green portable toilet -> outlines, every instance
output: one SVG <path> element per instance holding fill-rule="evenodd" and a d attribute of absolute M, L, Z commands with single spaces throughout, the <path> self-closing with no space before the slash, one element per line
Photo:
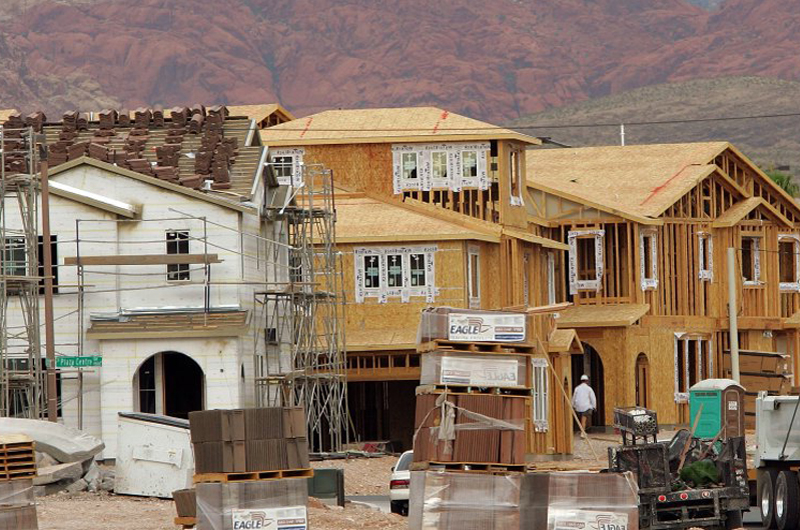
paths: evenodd
<path fill-rule="evenodd" d="M 745 436 L 744 411 L 744 388 L 732 379 L 707 379 L 697 383 L 690 388 L 690 429 L 695 423 L 698 412 L 702 409 L 695 433 L 695 437 L 710 439 L 715 437 L 722 427 L 726 425 L 726 430 L 720 437 L 725 438 Z"/>

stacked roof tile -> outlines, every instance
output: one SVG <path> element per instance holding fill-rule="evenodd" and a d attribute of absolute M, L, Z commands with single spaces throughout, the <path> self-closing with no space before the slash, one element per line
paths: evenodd
<path fill-rule="evenodd" d="M 12 113 L 3 124 L 6 129 L 29 126 L 46 135 L 51 167 L 85 156 L 179 185 L 199 189 L 209 180 L 211 189 L 229 191 L 243 195 L 249 195 L 262 153 L 262 146 L 245 146 L 252 120 L 245 117 L 232 117 L 225 106 L 205 107 L 201 105 L 190 107 L 177 107 L 165 111 L 159 107 L 136 109 L 133 113 L 108 109 L 92 115 L 75 111 L 64 113 L 61 122 L 48 123 L 42 113 L 32 114 L 23 120 L 19 113 Z"/>

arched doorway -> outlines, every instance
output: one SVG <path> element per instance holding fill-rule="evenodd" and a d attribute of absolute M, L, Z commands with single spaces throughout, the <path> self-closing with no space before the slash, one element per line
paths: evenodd
<path fill-rule="evenodd" d="M 135 373 L 133 382 L 135 406 L 138 412 L 158 414 L 187 419 L 189 412 L 204 409 L 204 375 L 202 369 L 195 361 L 185 354 L 170 351 L 155 354 L 143 361 Z"/>
<path fill-rule="evenodd" d="M 636 406 L 646 408 L 650 406 L 650 380 L 649 361 L 644 353 L 640 353 L 637 358 L 636 362 L 635 385 L 635 394 Z"/>
<path fill-rule="evenodd" d="M 583 341 L 584 355 L 572 355 L 572 375 L 573 387 L 580 383 L 580 377 L 584 374 L 588 375 L 590 379 L 590 383 L 595 393 L 597 400 L 597 409 L 592 416 L 591 421 L 591 426 L 605 426 L 604 379 L 604 372 L 602 360 L 597 351 L 590 345 Z"/>

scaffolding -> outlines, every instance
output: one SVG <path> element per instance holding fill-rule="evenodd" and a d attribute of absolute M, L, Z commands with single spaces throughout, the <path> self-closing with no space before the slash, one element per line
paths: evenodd
<path fill-rule="evenodd" d="M 37 137 L 32 128 L 4 128 L 0 132 L 0 416 L 40 418 L 46 409 L 46 391 L 40 334 L 39 298 L 42 276 L 39 260 L 39 225 L 38 206 L 40 191 L 38 178 L 39 160 Z"/>
<path fill-rule="evenodd" d="M 285 266 L 272 267 L 267 290 L 255 293 L 255 307 L 264 326 L 255 326 L 256 356 L 255 362 L 257 402 L 259 406 L 304 406 L 306 410 L 310 450 L 317 452 L 341 450 L 349 440 L 349 421 L 345 372 L 346 360 L 344 336 L 344 302 L 342 258 L 335 248 L 335 216 L 332 171 L 317 165 L 304 165 L 290 186 L 282 188 L 287 193 L 265 208 L 280 232 L 275 239 L 287 245 L 271 245 L 271 259 L 274 264 L 285 260 Z"/>

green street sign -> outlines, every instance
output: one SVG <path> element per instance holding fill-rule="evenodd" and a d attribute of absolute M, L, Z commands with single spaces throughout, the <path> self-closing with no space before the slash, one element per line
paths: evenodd
<path fill-rule="evenodd" d="M 102 356 L 60 356 L 56 358 L 56 368 L 70 368 L 93 367 L 97 367 L 102 366 Z"/>

